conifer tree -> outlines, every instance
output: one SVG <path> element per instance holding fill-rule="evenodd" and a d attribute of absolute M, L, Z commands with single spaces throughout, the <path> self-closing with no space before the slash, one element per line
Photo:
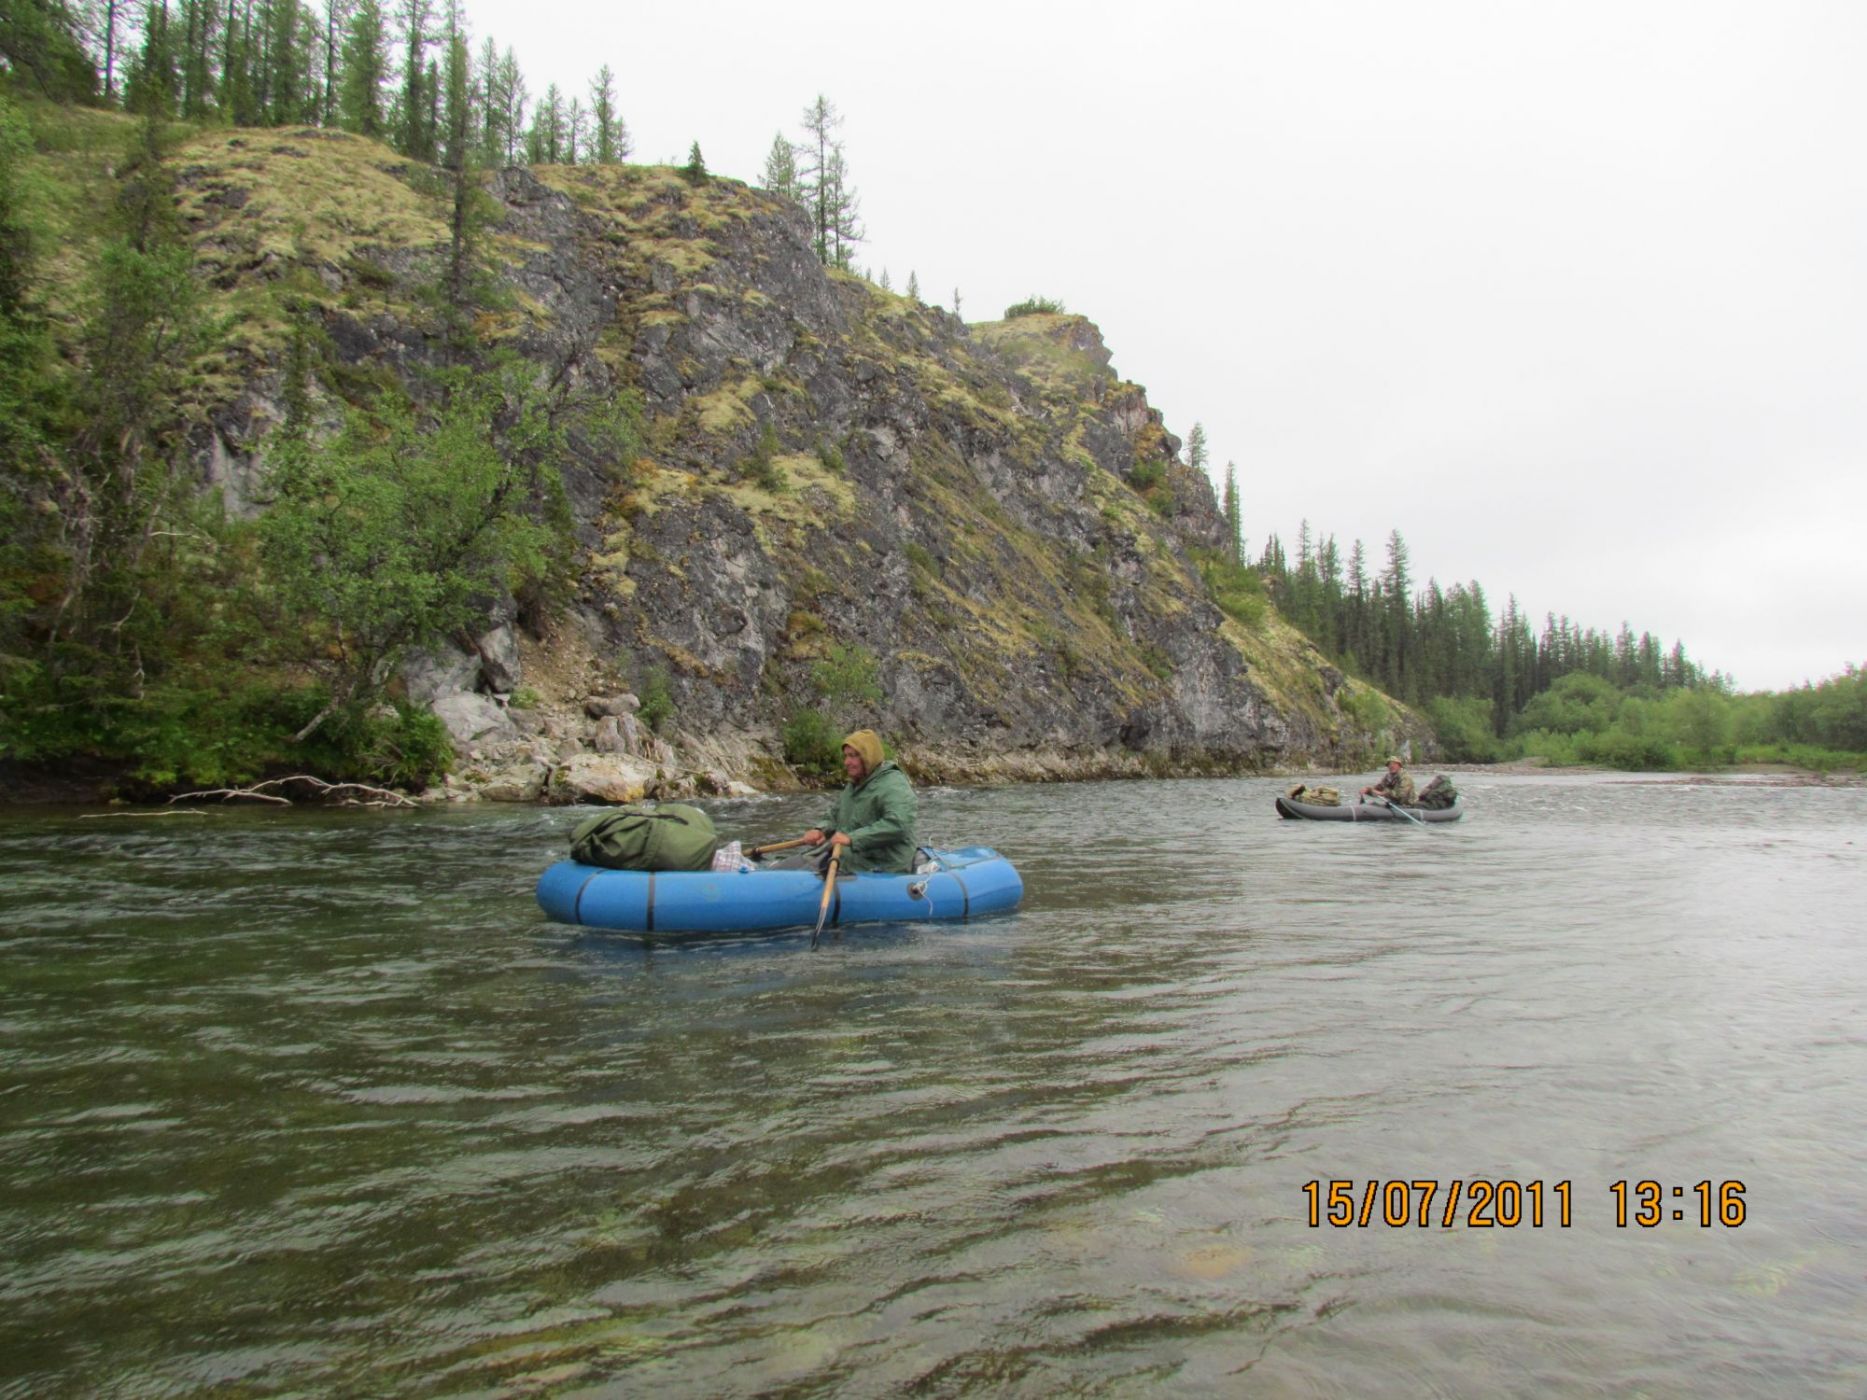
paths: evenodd
<path fill-rule="evenodd" d="M 594 146 L 592 157 L 595 163 L 605 165 L 622 162 L 629 153 L 627 133 L 616 108 L 613 72 L 606 63 L 600 68 L 590 84 L 590 109 L 591 135 Z"/>
<path fill-rule="evenodd" d="M 578 97 L 572 96 L 566 110 L 565 134 L 566 144 L 565 162 L 574 166 L 589 159 L 589 117 Z"/>
<path fill-rule="evenodd" d="M 179 87 L 179 77 L 166 0 L 151 0 L 144 5 L 142 47 L 125 78 L 125 109 L 152 118 L 166 118 L 174 115 Z"/>
<path fill-rule="evenodd" d="M 536 108 L 527 146 L 529 161 L 539 164 L 556 164 L 561 162 L 564 142 L 564 109 L 561 95 L 556 84 L 551 83 Z"/>
<path fill-rule="evenodd" d="M 804 162 L 799 173 L 803 202 L 812 216 L 814 231 L 813 243 L 821 263 L 847 269 L 853 244 L 864 240 L 858 219 L 859 199 L 850 181 L 842 145 L 835 135 L 843 120 L 827 97 L 820 94 L 802 116 L 807 139 L 800 151 Z"/>
<path fill-rule="evenodd" d="M 699 144 L 697 140 L 692 143 L 686 164 L 681 169 L 682 176 L 693 184 L 700 184 L 706 181 L 708 173 Z"/>
<path fill-rule="evenodd" d="M 1201 422 L 1196 421 L 1190 430 L 1187 443 L 1188 466 L 1197 471 L 1205 471 L 1208 459 L 1208 448 L 1206 431 Z"/>
<path fill-rule="evenodd" d="M 921 297 L 920 288 L 916 272 L 911 269 L 905 295 L 911 300 L 918 303 Z"/>
<path fill-rule="evenodd" d="M 96 99 L 98 74 L 83 44 L 78 18 L 63 0 L 10 0 L 0 9 L 0 67 L 11 70 L 19 85 L 53 101 L 87 102 Z M 121 3 L 111 12 L 119 18 L 124 12 Z M 109 56 L 114 59 L 115 26 Z"/>
<path fill-rule="evenodd" d="M 341 109 L 343 128 L 371 139 L 380 139 L 385 131 L 382 106 L 383 87 L 387 72 L 387 35 L 380 0 L 358 0 L 344 46 Z"/>
<path fill-rule="evenodd" d="M 303 58 L 299 42 L 299 9 L 297 0 L 271 0 L 265 16 L 267 24 L 266 52 L 265 115 L 270 125 L 283 125 L 302 120 Z"/>
<path fill-rule="evenodd" d="M 524 119 L 529 97 L 526 84 L 512 48 L 508 45 L 498 64 L 498 90 L 503 109 L 500 125 L 504 136 L 503 162 L 507 164 L 516 163 L 524 148 Z"/>
<path fill-rule="evenodd" d="M 1226 534 L 1226 551 L 1230 562 L 1236 565 L 1242 563 L 1242 531 L 1241 506 L 1236 478 L 1235 464 L 1229 460 L 1226 465 L 1224 483 L 1224 511 L 1227 523 Z"/>
<path fill-rule="evenodd" d="M 776 195 L 802 203 L 802 190 L 796 163 L 796 148 L 780 133 L 776 133 L 767 156 L 761 182 L 763 188 Z"/>
<path fill-rule="evenodd" d="M 435 136 L 431 114 L 432 96 L 426 51 L 433 37 L 428 31 L 431 20 L 431 0 L 402 0 L 401 16 L 404 50 L 398 146 L 402 153 L 417 161 L 432 162 L 435 157 Z"/>

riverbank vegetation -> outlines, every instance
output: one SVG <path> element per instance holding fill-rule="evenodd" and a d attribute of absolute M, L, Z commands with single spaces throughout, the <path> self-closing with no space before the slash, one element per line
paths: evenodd
<path fill-rule="evenodd" d="M 1406 544 L 1397 531 L 1389 535 L 1385 568 L 1371 573 L 1358 540 L 1344 563 L 1332 536 L 1314 541 L 1305 523 L 1293 561 L 1273 534 L 1256 568 L 1279 611 L 1348 670 L 1419 709 L 1430 720 L 1448 761 L 1484 763 L 1533 758 L 1560 765 L 1583 764 L 1635 770 L 1676 770 L 1771 762 L 1818 770 L 1867 769 L 1867 676 L 1853 667 L 1817 685 L 1780 693 L 1736 694 L 1726 678 L 1691 661 L 1682 643 L 1665 644 L 1625 623 L 1611 635 L 1550 614 L 1538 634 L 1511 597 L 1495 622 L 1480 583 L 1413 586 Z"/>
<path fill-rule="evenodd" d="M 594 404 L 481 335 L 504 312 L 487 272 L 465 107 L 448 111 L 438 171 L 424 172 L 414 200 L 436 244 L 431 273 L 381 287 L 432 348 L 405 376 L 358 374 L 326 339 L 318 311 L 329 290 L 299 271 L 248 286 L 204 277 L 186 232 L 181 152 L 200 166 L 199 125 L 170 119 L 175 93 L 153 96 L 134 62 L 124 90 L 145 109 L 127 116 L 78 83 L 85 106 L 15 91 L 30 67 L 12 30 L 0 84 L 0 760 L 46 769 L 72 764 L 114 767 L 128 795 L 245 782 L 266 774 L 314 769 L 328 778 L 422 787 L 448 771 L 454 749 L 441 721 L 391 688 L 402 662 L 421 645 L 478 626 L 499 599 L 521 614 L 547 616 L 574 586 L 561 463 L 572 457 L 610 463 L 631 458 L 637 425 L 629 395 Z M 265 452 L 253 469 L 218 468 L 204 491 L 199 446 L 214 436 L 228 377 L 257 386 Z M 332 145 L 316 157 L 340 163 L 351 147 Z M 458 43 L 448 69 L 458 79 L 465 61 Z"/>

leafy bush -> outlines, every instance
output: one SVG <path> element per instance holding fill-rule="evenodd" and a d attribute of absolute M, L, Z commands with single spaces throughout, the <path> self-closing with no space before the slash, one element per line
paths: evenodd
<path fill-rule="evenodd" d="M 1452 762 L 1495 763 L 1503 754 L 1503 748 L 1492 729 L 1492 702 L 1481 695 L 1461 698 L 1437 697 L 1426 702 L 1425 709 L 1446 759 Z"/>
<path fill-rule="evenodd" d="M 831 643 L 827 657 L 812 668 L 812 679 L 824 701 L 833 711 L 846 716 L 852 709 L 861 705 L 879 703 L 884 697 L 879 683 L 877 659 L 872 651 L 858 643 Z"/>
<path fill-rule="evenodd" d="M 1138 493 L 1145 493 L 1165 481 L 1165 465 L 1157 460 L 1137 461 L 1128 477 L 1132 486 Z"/>
<path fill-rule="evenodd" d="M 1268 600 L 1264 593 L 1262 576 L 1255 568 L 1235 563 L 1221 553 L 1201 552 L 1198 558 L 1202 578 L 1214 603 L 1226 614 L 1247 627 L 1254 629 L 1261 625 L 1268 611 Z"/>
<path fill-rule="evenodd" d="M 1391 718 L 1391 713 L 1384 698 L 1373 689 L 1345 686 L 1336 694 L 1336 703 L 1340 712 L 1378 748 L 1384 745 Z"/>
<path fill-rule="evenodd" d="M 1558 679 L 1549 689 L 1534 696 L 1513 721 L 1512 733 L 1546 732 L 1565 735 L 1605 731 L 1612 723 L 1621 700 L 1620 692 L 1608 681 L 1585 672 L 1573 672 Z"/>
<path fill-rule="evenodd" d="M 841 755 L 840 736 L 828 717 L 819 709 L 806 709 L 794 713 L 783 726 L 781 737 L 785 761 L 805 774 L 822 777 L 833 777 L 841 772 Z"/>
<path fill-rule="evenodd" d="M 780 443 L 775 426 L 766 422 L 751 455 L 741 463 L 740 471 L 742 476 L 771 494 L 780 494 L 789 488 L 788 477 L 776 461 Z"/>
<path fill-rule="evenodd" d="M 1578 761 L 1629 771 L 1667 771 L 1685 766 L 1678 751 L 1657 735 L 1632 733 L 1616 729 L 1604 733 L 1578 735 L 1574 741 L 1574 752 Z"/>
<path fill-rule="evenodd" d="M 639 715 L 641 720 L 651 731 L 658 732 L 674 710 L 670 676 L 666 666 L 657 666 L 648 673 L 641 687 Z"/>
<path fill-rule="evenodd" d="M 1059 300 L 1033 295 L 1024 301 L 1006 307 L 1004 319 L 1008 320 L 1036 314 L 1056 314 L 1065 311 L 1064 304 Z"/>
<path fill-rule="evenodd" d="M 188 676 L 149 688 L 140 698 L 95 696 L 84 704 L 72 704 L 76 691 L 25 693 L 16 688 L 6 699 L 27 704 L 9 715 L 7 757 L 31 763 L 84 759 L 119 764 L 134 793 L 151 796 L 191 789 L 243 786 L 265 778 L 305 772 L 329 779 L 417 789 L 430 785 L 449 770 L 454 748 L 444 724 L 428 709 L 406 705 L 335 708 L 304 743 L 292 736 L 329 706 L 329 692 L 322 688 L 258 684 L 229 689 L 220 677 Z"/>

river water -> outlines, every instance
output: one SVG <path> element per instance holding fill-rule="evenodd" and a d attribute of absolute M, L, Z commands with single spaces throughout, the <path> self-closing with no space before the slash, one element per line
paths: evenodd
<path fill-rule="evenodd" d="M 1272 780 L 1067 785 L 923 793 L 922 839 L 998 845 L 1026 875 L 1021 912 L 964 926 L 853 928 L 812 954 L 805 934 L 672 946 L 547 924 L 530 900 L 535 874 L 563 851 L 577 811 L 491 808 L 406 815 L 253 811 L 125 820 L 16 809 L 0 819 L 0 1395 L 895 1395 L 1860 1395 L 1867 1392 L 1867 790 L 1483 773 L 1461 775 L 1468 820 L 1436 828 L 1278 821 Z M 789 835 L 818 817 L 820 798 L 715 804 L 731 835 Z"/>

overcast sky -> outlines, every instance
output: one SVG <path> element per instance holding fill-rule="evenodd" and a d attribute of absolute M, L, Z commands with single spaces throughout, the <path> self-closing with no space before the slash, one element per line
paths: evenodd
<path fill-rule="evenodd" d="M 1551 611 L 1611 632 L 1625 619 L 1751 689 L 1785 688 L 1867 659 L 1867 4 L 1714 0 L 1469 0 L 1111 4 L 957 0 L 829 9 L 735 0 L 466 0 L 475 35 L 513 48 L 535 96 L 551 81 L 582 95 L 600 63 L 612 66 L 638 161 L 681 160 L 697 139 L 712 170 L 756 183 L 775 133 L 798 139 L 800 112 L 821 92 L 836 105 L 868 238 L 855 260 L 902 289 L 913 270 L 924 296 L 982 321 L 1036 292 L 1099 324 L 1120 374 L 1143 384 L 1173 433 L 1205 423 L 1216 477 L 1236 462 L 1249 550 L 1275 530 L 1292 549 L 1301 520 L 1382 562 L 1390 529 L 1405 536 L 1416 580 L 1479 581 L 1499 613 L 1509 593 L 1536 619 Z"/>

